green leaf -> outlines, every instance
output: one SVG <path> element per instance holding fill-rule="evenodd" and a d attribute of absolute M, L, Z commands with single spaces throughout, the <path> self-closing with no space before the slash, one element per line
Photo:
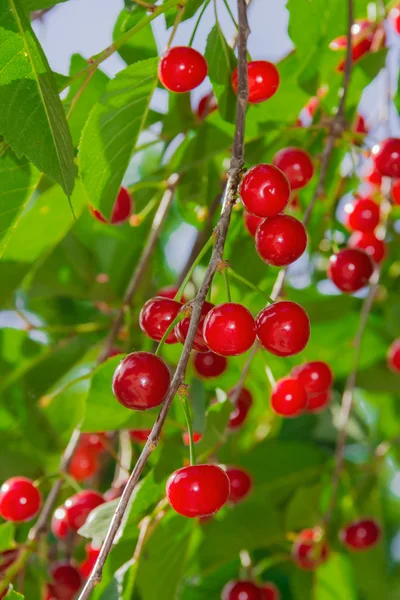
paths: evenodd
<path fill-rule="evenodd" d="M 136 578 L 137 585 L 142 598 L 159 598 L 165 600 L 175 600 L 178 587 L 184 571 L 189 545 L 196 522 L 181 516 L 171 511 L 164 516 L 158 524 L 154 532 L 145 544 L 143 549 L 142 558 L 139 563 Z"/>
<path fill-rule="evenodd" d="M 67 199 L 60 188 L 53 186 L 39 197 L 33 205 L 29 206 L 19 220 L 10 237 L 0 253 L 0 277 L 4 279 L 0 291 L 0 304 L 5 301 L 45 253 L 53 248 L 71 228 L 75 221 Z M 81 185 L 77 184 L 71 200 L 76 218 L 80 215 L 87 201 Z M 33 230 L 41 233 L 39 235 L 32 235 Z"/>
<path fill-rule="evenodd" d="M 72 142 L 62 105 L 58 95 L 54 78 L 42 49 L 18 0 L 0 0 L 0 45 L 2 49 L 0 56 L 0 133 L 18 155 L 25 155 L 35 166 L 61 185 L 67 195 L 71 195 L 74 185 L 75 169 Z"/>
<path fill-rule="evenodd" d="M 106 218 L 110 217 L 114 202 L 141 130 L 146 120 L 150 102 L 157 80 L 157 59 L 150 59 L 129 66 L 118 74 L 107 86 L 105 94 L 92 110 L 81 137 L 79 155 L 79 163 L 82 180 L 91 204 L 102 212 Z"/>
<path fill-rule="evenodd" d="M 222 118 L 227 121 L 233 123 L 235 119 L 236 109 L 236 96 L 231 85 L 231 75 L 236 66 L 237 62 L 233 50 L 228 44 L 218 23 L 216 23 L 208 36 L 205 54 L 208 66 L 208 74 L 211 81 L 214 93 L 217 99 L 219 112 Z"/>
<path fill-rule="evenodd" d="M 39 181 L 40 174 L 26 158 L 19 158 L 9 149 L 0 161 L 0 176 L 1 180 L 0 203 L 0 255 L 9 238 L 11 237 L 18 221 L 19 216 L 35 190 Z"/>
<path fill-rule="evenodd" d="M 316 571 L 315 600 L 358 600 L 359 596 L 355 585 L 354 574 L 349 560 L 345 555 L 333 553 L 327 562 L 320 566 Z"/>
<path fill-rule="evenodd" d="M 82 80 L 78 79 L 71 84 L 65 102 L 72 139 L 74 146 L 78 145 L 82 130 L 93 106 L 100 98 L 104 92 L 109 79 L 100 69 L 97 69 L 91 76 L 89 82 L 79 96 L 77 95 L 82 85 Z M 80 54 L 75 54 L 71 56 L 70 75 L 73 75 L 87 67 L 87 62 Z"/>
<path fill-rule="evenodd" d="M 0 525 L 0 552 L 10 549 L 14 546 L 15 526 L 12 522 L 7 522 Z"/>
<path fill-rule="evenodd" d="M 222 394 L 222 399 L 216 403 L 209 406 L 206 413 L 206 419 L 205 430 L 202 438 L 196 445 L 196 453 L 199 458 L 208 456 L 213 450 L 224 442 L 226 435 L 226 430 L 230 415 L 233 409 L 232 404 L 223 391 Z"/>
<path fill-rule="evenodd" d="M 6 599 L 11 600 L 24 600 L 24 596 L 21 594 L 13 590 L 10 590 L 5 597 Z"/>
<path fill-rule="evenodd" d="M 60 3 L 66 2 L 68 0 L 21 0 L 21 3 L 27 11 L 32 11 L 32 12 L 37 10 L 49 8 L 56 5 Z"/>
<path fill-rule="evenodd" d="M 295 492 L 293 497 L 290 501 L 286 510 L 285 527 L 286 531 L 300 530 L 318 524 L 321 516 L 320 504 L 323 487 L 320 483 L 312 486 L 298 488 Z"/>
<path fill-rule="evenodd" d="M 133 36 L 124 44 L 118 49 L 118 53 L 127 64 L 131 64 L 143 60 L 157 56 L 158 52 L 151 24 L 149 24 Z M 116 40 L 120 37 L 127 31 L 139 23 L 144 18 L 148 16 L 145 8 L 136 5 L 129 13 L 127 10 L 122 10 L 118 17 L 113 30 L 113 39 Z"/>
<path fill-rule="evenodd" d="M 168 101 L 168 111 L 163 120 L 163 124 L 162 135 L 171 139 L 180 133 L 185 133 L 190 129 L 195 127 L 196 123 L 194 114 L 191 106 L 189 93 L 184 93 L 182 94 L 169 94 Z"/>

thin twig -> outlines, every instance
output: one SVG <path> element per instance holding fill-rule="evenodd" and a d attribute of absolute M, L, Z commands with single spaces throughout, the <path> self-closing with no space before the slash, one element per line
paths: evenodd
<path fill-rule="evenodd" d="M 239 85 L 237 115 L 234 141 L 232 151 L 232 157 L 221 215 L 215 230 L 215 244 L 211 259 L 198 293 L 192 304 L 192 313 L 188 332 L 180 359 L 162 407 L 146 443 L 128 481 L 115 512 L 94 568 L 78 600 L 87 600 L 95 586 L 101 581 L 103 567 L 110 551 L 116 534 L 120 526 L 130 498 L 151 453 L 156 447 L 165 421 L 174 397 L 183 383 L 194 339 L 200 318 L 203 305 L 214 276 L 223 257 L 223 253 L 229 227 L 232 209 L 237 197 L 237 192 L 244 163 L 244 133 L 248 94 L 247 75 L 247 40 L 249 33 L 247 18 L 247 8 L 245 0 L 238 0 L 239 22 Z"/>

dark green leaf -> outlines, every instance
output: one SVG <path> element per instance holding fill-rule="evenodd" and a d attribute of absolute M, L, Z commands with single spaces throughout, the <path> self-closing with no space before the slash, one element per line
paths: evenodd
<path fill-rule="evenodd" d="M 236 110 L 236 96 L 231 85 L 231 75 L 236 66 L 237 62 L 233 50 L 228 44 L 218 23 L 216 23 L 208 36 L 205 56 L 208 66 L 208 72 L 218 104 L 218 109 L 222 118 L 229 122 L 234 122 Z"/>
<path fill-rule="evenodd" d="M 66 194 L 70 195 L 74 186 L 75 169 L 71 137 L 60 100 L 58 95 L 54 78 L 42 49 L 32 29 L 29 21 L 18 0 L 0 0 L 0 45 L 2 49 L 0 56 L 0 133 L 18 155 L 25 155 L 38 168 L 61 185 Z"/>
<path fill-rule="evenodd" d="M 137 33 L 127 42 L 118 49 L 118 53 L 127 64 L 131 64 L 143 60 L 157 56 L 157 48 L 151 24 L 149 24 Z M 137 5 L 129 12 L 126 10 L 122 10 L 118 17 L 114 28 L 113 35 L 114 40 L 118 39 L 124 33 L 139 23 L 147 14 L 146 9 Z"/>

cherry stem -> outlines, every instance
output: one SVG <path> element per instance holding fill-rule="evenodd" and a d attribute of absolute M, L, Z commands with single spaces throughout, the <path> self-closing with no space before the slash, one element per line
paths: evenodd
<path fill-rule="evenodd" d="M 230 285 L 229 280 L 228 267 L 226 267 L 223 269 L 223 273 L 225 282 L 226 291 L 228 302 L 231 302 L 231 296 Z"/>
<path fill-rule="evenodd" d="M 196 461 L 195 450 L 193 435 L 192 418 L 187 396 L 185 395 L 181 395 L 180 398 L 184 410 L 187 426 L 189 437 L 190 466 L 196 465 Z"/>
<path fill-rule="evenodd" d="M 184 319 L 186 315 L 185 316 L 184 312 L 180 312 L 170 324 L 161 339 L 159 343 L 155 352 L 155 356 L 159 356 L 164 345 L 169 335 L 177 324 L 182 320 Z"/>
<path fill-rule="evenodd" d="M 190 280 L 195 269 L 201 261 L 210 248 L 214 245 L 214 237 L 210 235 L 210 237 L 199 253 L 185 277 L 174 298 L 174 300 L 181 301 L 186 286 Z"/>
<path fill-rule="evenodd" d="M 290 553 L 279 553 L 273 556 L 268 557 L 260 561 L 253 569 L 253 574 L 255 578 L 259 578 L 261 574 L 270 569 L 274 566 L 281 563 L 292 559 Z"/>
<path fill-rule="evenodd" d="M 212 0 L 206 0 L 206 1 L 199 15 L 192 33 L 188 46 L 191 47 L 193 43 L 199 26 L 204 13 L 211 1 Z"/>
<path fill-rule="evenodd" d="M 146 205 L 140 212 L 135 214 L 134 216 L 137 220 L 139 225 L 140 225 L 156 206 L 160 199 L 159 195 L 156 194 Z"/>
<path fill-rule="evenodd" d="M 231 277 L 242 283 L 254 291 L 258 292 L 260 294 L 265 298 L 267 299 L 269 303 L 273 303 L 274 301 L 268 294 L 268 293 L 262 290 L 256 285 L 242 276 L 232 269 L 232 267 L 229 267 Z"/>
<path fill-rule="evenodd" d="M 266 365 L 265 369 L 268 380 L 272 388 L 276 385 L 276 381 L 273 375 L 272 371 L 268 365 Z"/>
<path fill-rule="evenodd" d="M 227 0 L 223 0 L 225 6 L 234 25 L 237 30 L 238 28 L 238 24 L 234 16 Z"/>
<path fill-rule="evenodd" d="M 178 26 L 182 19 L 185 11 L 186 9 L 186 2 L 185 4 L 181 3 L 183 4 L 179 9 L 173 25 L 172 31 L 168 41 L 166 49 L 169 49 L 175 36 Z"/>

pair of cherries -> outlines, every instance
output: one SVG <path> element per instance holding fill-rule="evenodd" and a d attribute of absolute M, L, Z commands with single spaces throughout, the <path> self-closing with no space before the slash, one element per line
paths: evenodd
<path fill-rule="evenodd" d="M 235 581 L 232 581 L 227 584 L 222 591 L 221 600 L 280 600 L 280 594 L 278 589 L 272 582 L 264 583 L 260 586 L 249 580 L 239 580 Z"/>
<path fill-rule="evenodd" d="M 84 481 L 95 475 L 98 471 L 100 467 L 101 455 L 105 449 L 105 444 L 107 444 L 107 436 L 103 433 L 86 433 L 82 434 L 77 448 L 74 453 L 68 469 L 71 476 L 77 481 Z"/>
<path fill-rule="evenodd" d="M 384 241 L 376 236 L 375 230 L 379 224 L 380 218 L 380 207 L 372 198 L 366 197 L 361 197 L 345 205 L 345 224 L 347 228 L 353 232 L 348 241 L 348 247 L 365 251 L 371 258 L 373 262 L 377 264 L 381 262 L 386 254 L 386 245 Z"/>
<path fill-rule="evenodd" d="M 167 90 L 177 93 L 189 92 L 199 86 L 204 80 L 208 72 L 207 62 L 202 54 L 190 47 L 178 46 L 168 50 L 161 56 L 158 67 L 159 79 Z M 271 62 L 259 60 L 248 62 L 248 97 L 249 103 L 260 103 L 272 97 L 276 92 L 279 86 L 279 74 L 275 66 Z M 238 69 L 236 68 L 232 74 L 231 83 L 235 93 L 238 93 Z"/>
<path fill-rule="evenodd" d="M 333 375 L 329 366 L 325 363 L 321 361 L 314 361 L 295 367 L 292 371 L 290 376 L 277 381 L 272 391 L 271 400 L 271 404 L 274 411 L 281 416 L 286 417 L 296 417 L 305 412 L 312 413 L 320 412 L 329 404 L 331 397 L 331 387 L 333 379 Z"/>
<path fill-rule="evenodd" d="M 352 61 L 353 63 L 357 61 L 373 49 L 376 50 L 384 46 L 385 40 L 385 32 L 382 26 L 368 20 L 364 19 L 355 21 L 351 28 L 352 46 Z M 341 36 L 334 39 L 329 45 L 332 50 L 342 50 L 347 48 L 347 36 Z M 345 60 L 343 59 L 339 64 L 337 69 L 340 73 L 345 69 Z"/>
<path fill-rule="evenodd" d="M 232 356 L 246 352 L 253 344 L 256 338 L 265 349 L 278 356 L 291 356 L 303 350 L 309 340 L 310 332 L 310 324 L 307 314 L 302 307 L 293 302 L 285 301 L 275 303 L 263 309 L 254 320 L 250 312 L 242 305 L 230 302 L 213 307 L 209 302 L 203 306 L 203 316 L 196 334 L 194 348 L 199 351 L 210 350 L 219 355 Z M 144 410 L 158 406 L 162 403 L 169 389 L 171 378 L 167 365 L 159 357 L 147 352 L 133 352 L 123 359 L 116 369 L 113 379 L 113 391 L 118 401 L 126 407 L 136 410 Z M 157 322 L 153 321 L 157 334 L 155 338 L 151 321 L 145 332 L 155 339 L 160 339 L 161 331 L 165 333 L 173 318 L 169 315 L 165 324 L 162 314 Z M 190 321 L 187 317 L 181 321 L 173 332 L 176 337 L 186 336 Z M 144 312 L 148 313 L 149 303 L 155 302 L 158 310 L 162 299 L 156 298 L 146 303 Z M 139 323 L 144 328 L 143 314 Z M 163 320 L 163 327 L 159 327 L 159 322 Z"/>

